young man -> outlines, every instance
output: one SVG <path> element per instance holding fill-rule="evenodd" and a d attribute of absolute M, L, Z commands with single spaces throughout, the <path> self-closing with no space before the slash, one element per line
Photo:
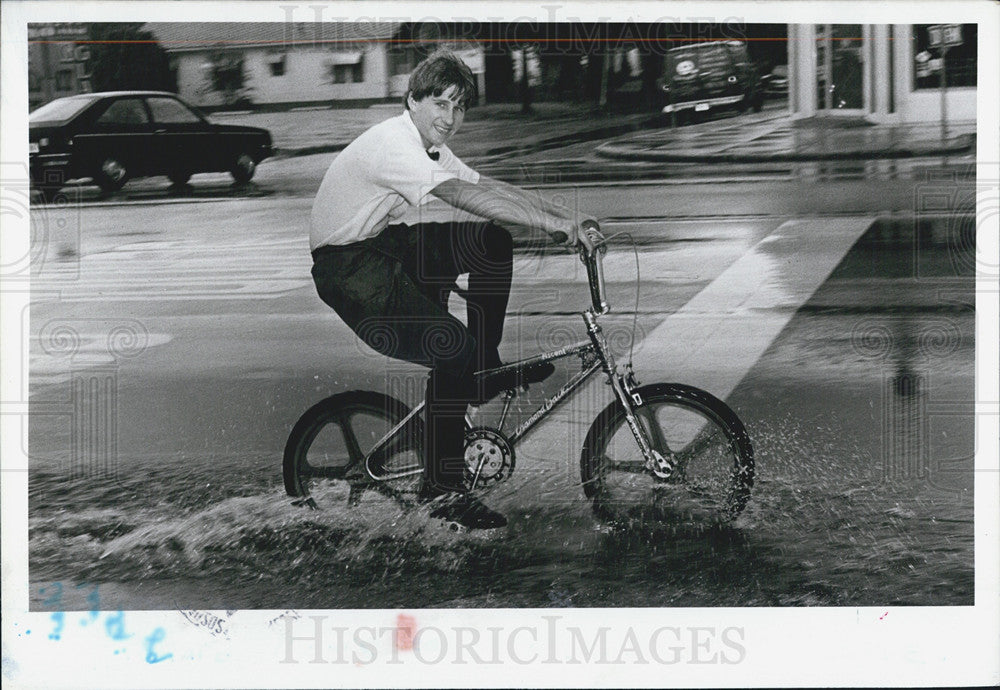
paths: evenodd
<path fill-rule="evenodd" d="M 450 51 L 438 51 L 419 64 L 411 75 L 403 113 L 367 130 L 336 157 L 323 179 L 311 213 L 312 273 L 319 295 L 365 343 L 385 355 L 430 367 L 425 412 L 425 469 L 421 499 L 436 502 L 430 515 L 457 521 L 473 529 L 505 526 L 506 519 L 466 493 L 463 480 L 465 411 L 468 404 L 482 402 L 516 381 L 482 381 L 473 373 L 501 365 L 498 351 L 512 278 L 512 240 L 504 225 L 536 227 L 571 244 L 591 244 L 575 223 L 571 211 L 548 203 L 507 184 L 480 175 L 461 162 L 446 145 L 462 124 L 466 111 L 477 99 L 476 81 L 468 67 Z M 481 222 L 391 224 L 410 207 L 418 207 L 434 198 L 488 220 Z M 467 326 L 447 312 L 448 293 L 458 275 L 468 273 Z M 553 372 L 548 363 L 524 374 L 526 382 L 540 381 Z"/>

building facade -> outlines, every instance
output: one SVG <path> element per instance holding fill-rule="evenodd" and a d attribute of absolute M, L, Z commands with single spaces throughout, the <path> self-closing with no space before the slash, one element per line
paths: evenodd
<path fill-rule="evenodd" d="M 358 105 L 380 102 L 400 97 L 405 92 L 408 76 L 420 56 L 396 45 L 401 23 L 325 23 L 151 23 L 143 27 L 154 35 L 170 56 L 180 95 L 194 104 L 209 110 L 234 107 L 281 108 L 300 106 Z M 477 44 L 464 43 L 448 44 L 482 77 L 482 51 Z"/>
<path fill-rule="evenodd" d="M 28 27 L 28 68 L 29 112 L 54 99 L 92 91 L 90 76 L 88 69 L 89 49 L 86 44 L 78 45 L 77 41 L 85 40 L 88 36 L 88 25 L 81 23 L 30 23 Z"/>
<path fill-rule="evenodd" d="M 949 47 L 945 53 L 935 45 L 935 30 L 929 25 L 798 24 L 788 26 L 789 110 L 796 117 L 829 116 L 861 116 L 872 121 L 888 123 L 931 123 L 940 121 L 943 111 L 948 122 L 967 122 L 976 120 L 977 28 L 974 24 L 958 25 L 961 44 Z"/>

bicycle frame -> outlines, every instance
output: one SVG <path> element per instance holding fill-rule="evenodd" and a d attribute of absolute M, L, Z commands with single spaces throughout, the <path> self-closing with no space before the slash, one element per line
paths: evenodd
<path fill-rule="evenodd" d="M 673 459 L 664 457 L 653 449 L 645 429 L 638 422 L 634 407 L 643 403 L 637 392 L 638 385 L 630 366 L 620 374 L 597 318 L 611 311 L 605 299 L 605 288 L 600 248 L 589 252 L 581 251 L 581 257 L 587 269 L 592 306 L 582 313 L 590 340 L 508 364 L 488 372 L 493 375 L 511 372 L 535 364 L 553 361 L 577 355 L 583 360 L 582 370 L 576 374 L 556 393 L 542 402 L 538 409 L 507 437 L 513 445 L 520 440 L 558 405 L 578 389 L 598 370 L 603 370 L 616 396 L 626 413 L 626 421 L 638 444 L 645 460 L 645 468 L 661 477 L 669 476 L 674 470 Z M 391 429 L 378 441 L 365 458 L 365 470 L 374 481 L 387 481 L 416 475 L 422 473 L 422 467 L 414 467 L 379 475 L 372 472 L 369 460 L 389 444 L 398 433 L 418 414 L 424 409 L 425 402 L 421 402 L 402 420 Z M 507 391 L 497 428 L 502 430 L 516 392 Z"/>

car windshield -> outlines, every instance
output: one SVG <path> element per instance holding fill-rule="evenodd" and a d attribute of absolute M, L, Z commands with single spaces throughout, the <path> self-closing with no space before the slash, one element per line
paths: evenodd
<path fill-rule="evenodd" d="M 94 101 L 95 97 L 82 96 L 57 99 L 37 109 L 29 114 L 29 123 L 54 122 L 61 122 L 71 119 Z"/>

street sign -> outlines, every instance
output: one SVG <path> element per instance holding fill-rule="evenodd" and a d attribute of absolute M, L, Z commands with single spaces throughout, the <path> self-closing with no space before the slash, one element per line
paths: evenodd
<path fill-rule="evenodd" d="M 932 25 L 928 27 L 929 47 L 935 48 L 959 46 L 963 44 L 961 29 L 961 25 L 953 24 L 947 24 L 943 25 Z"/>

